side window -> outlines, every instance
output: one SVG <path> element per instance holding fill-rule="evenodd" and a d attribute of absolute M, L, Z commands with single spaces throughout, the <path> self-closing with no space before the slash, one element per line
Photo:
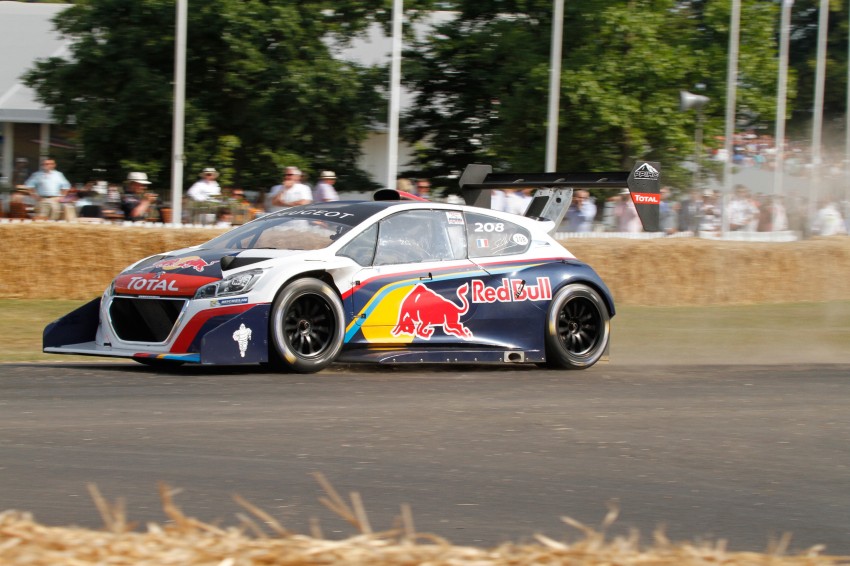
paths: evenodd
<path fill-rule="evenodd" d="M 387 265 L 460 259 L 466 258 L 465 240 L 462 236 L 463 218 L 459 212 L 438 210 L 413 210 L 393 215 L 380 222 L 379 229 L 375 265 Z"/>
<path fill-rule="evenodd" d="M 478 257 L 511 255 L 524 253 L 529 248 L 531 241 L 530 233 L 523 227 L 508 221 L 478 213 L 472 213 L 466 212 L 466 233 L 470 258 Z"/>
<path fill-rule="evenodd" d="M 362 266 L 367 266 L 371 265 L 375 256 L 376 244 L 378 229 L 378 225 L 373 225 L 360 234 L 342 248 L 337 255 L 347 257 L 353 260 Z"/>

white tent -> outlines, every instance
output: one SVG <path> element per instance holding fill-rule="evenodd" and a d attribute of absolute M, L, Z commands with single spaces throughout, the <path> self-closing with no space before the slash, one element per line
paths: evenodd
<path fill-rule="evenodd" d="M 0 51 L 3 55 L 0 59 L 0 125 L 2 129 L 2 159 L 0 163 L 0 185 L 10 182 L 10 174 L 13 169 L 14 158 L 22 152 L 15 152 L 15 135 L 22 127 L 15 124 L 37 125 L 40 154 L 49 153 L 50 125 L 54 123 L 50 110 L 38 102 L 33 91 L 25 86 L 21 80 L 22 75 L 30 69 L 35 60 L 55 56 L 61 56 L 67 52 L 68 44 L 53 27 L 52 17 L 67 8 L 69 4 L 42 4 L 5 1 L 0 1 Z"/>

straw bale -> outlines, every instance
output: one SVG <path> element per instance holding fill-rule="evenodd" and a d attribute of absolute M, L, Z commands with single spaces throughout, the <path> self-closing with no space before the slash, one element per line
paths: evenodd
<path fill-rule="evenodd" d="M 0 263 L 0 298 L 43 299 L 70 299 L 87 300 L 99 296 L 119 272 L 135 261 L 154 254 L 199 244 L 219 234 L 222 230 L 198 228 L 172 229 L 167 228 L 102 224 L 96 225 L 46 222 L 0 224 L 0 238 L 13 253 L 16 260 Z"/>
<path fill-rule="evenodd" d="M 798 555 L 785 555 L 786 537 L 776 548 L 764 553 L 727 551 L 724 543 L 671 543 L 660 533 L 656 533 L 654 545 L 642 547 L 636 533 L 607 540 L 603 530 L 595 530 L 565 518 L 565 523 L 577 527 L 583 534 L 578 541 L 562 542 L 538 535 L 536 543 L 526 544 L 505 543 L 495 548 L 480 548 L 454 545 L 439 537 L 426 534 L 405 535 L 399 529 L 375 533 L 363 533 L 341 540 L 328 540 L 290 533 L 249 537 L 245 527 L 220 528 L 186 517 L 169 501 L 172 525 L 149 524 L 145 532 L 116 529 L 110 524 L 102 531 L 68 527 L 49 527 L 37 523 L 31 514 L 13 510 L 0 512 L 0 563 L 39 566 L 67 565 L 72 566 L 114 565 L 201 566 L 277 565 L 296 566 L 335 564 L 380 566 L 426 564 L 436 566 L 505 566 L 541 564 L 573 565 L 648 564 L 660 566 L 721 565 L 830 566 L 850 563 L 850 557 L 821 555 L 821 548 L 812 548 Z"/>
<path fill-rule="evenodd" d="M 617 304 L 641 306 L 695 306 L 850 300 L 850 238 L 843 235 L 795 242 L 777 243 L 721 241 L 695 238 L 671 238 L 647 240 L 611 239 L 577 239 L 563 242 L 572 253 L 595 268 L 611 289 Z M 87 300 L 99 296 L 115 275 L 131 263 L 149 255 L 199 244 L 219 234 L 221 230 L 207 229 L 52 223 L 0 223 L 0 238 L 12 252 L 12 261 L 0 262 L 0 298 Z"/>
<path fill-rule="evenodd" d="M 850 237 L 832 237 L 782 243 L 721 241 L 695 238 L 676 238 L 645 240 L 607 239 L 582 239 L 562 242 L 579 258 L 594 267 L 609 287 L 617 303 L 627 305 L 654 306 L 696 306 L 850 300 Z"/>

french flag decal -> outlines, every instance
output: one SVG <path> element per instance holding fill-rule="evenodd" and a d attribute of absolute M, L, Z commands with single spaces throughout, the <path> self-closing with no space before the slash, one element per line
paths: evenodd
<path fill-rule="evenodd" d="M 488 248 L 489 246 L 489 240 L 487 239 L 476 239 L 476 246 L 479 248 Z"/>

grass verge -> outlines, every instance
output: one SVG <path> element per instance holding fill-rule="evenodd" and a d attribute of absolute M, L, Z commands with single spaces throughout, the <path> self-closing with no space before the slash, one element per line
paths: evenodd
<path fill-rule="evenodd" d="M 611 364 L 639 364 L 758 363 L 850 363 L 850 301 L 834 302 L 708 307 L 621 307 L 612 323 Z M 48 323 L 82 305 L 85 301 L 3 299 L 0 305 L 0 362 L 77 361 L 91 362 L 102 358 L 45 354 L 41 352 L 42 331 Z"/>

